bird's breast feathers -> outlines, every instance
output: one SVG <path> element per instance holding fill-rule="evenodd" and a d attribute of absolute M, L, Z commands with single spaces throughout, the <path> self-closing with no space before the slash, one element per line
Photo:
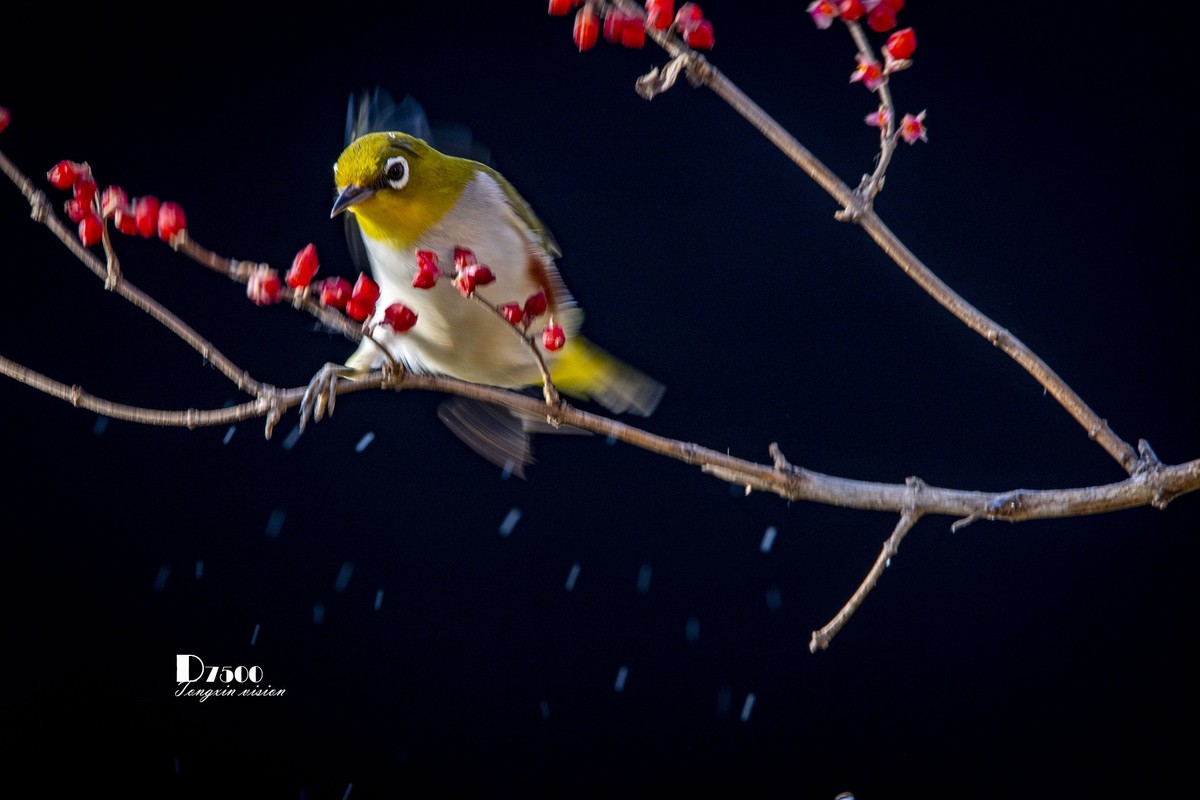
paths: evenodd
<path fill-rule="evenodd" d="M 508 200 L 503 186 L 488 173 L 478 169 L 453 207 L 417 236 L 414 247 L 400 250 L 386 240 L 364 237 L 373 272 L 381 291 L 377 315 L 393 302 L 402 302 L 418 313 L 418 324 L 403 335 L 387 336 L 389 349 L 411 368 L 454 375 L 463 379 L 496 385 L 522 385 L 536 380 L 536 366 L 530 353 L 503 321 L 487 309 L 461 295 L 446 277 L 427 290 L 411 286 L 417 268 L 416 251 L 435 251 L 443 271 L 452 271 L 455 247 L 470 248 L 479 263 L 491 268 L 496 281 L 476 289 L 481 297 L 494 304 L 520 303 L 539 290 L 545 291 L 555 317 L 571 337 L 578 329 L 581 316 L 560 278 L 550 253 L 546 251 L 540 232 L 529 227 Z M 364 347 L 360 355 L 368 356 L 371 349 Z"/>

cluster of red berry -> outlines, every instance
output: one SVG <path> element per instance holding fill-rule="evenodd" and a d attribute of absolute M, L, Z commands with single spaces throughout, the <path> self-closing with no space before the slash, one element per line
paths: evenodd
<path fill-rule="evenodd" d="M 573 31 L 574 41 L 581 52 L 595 47 L 602 33 L 606 41 L 636 49 L 644 47 L 647 28 L 665 32 L 673 27 L 688 46 L 694 49 L 712 49 L 714 42 L 713 27 L 710 21 L 704 18 L 701 8 L 693 2 L 684 3 L 676 14 L 673 0 L 645 0 L 645 15 L 627 12 L 615 6 L 606 6 L 601 17 L 594 4 L 579 0 L 549 0 L 549 15 L 562 16 L 577 8 Z"/>
<path fill-rule="evenodd" d="M 848 22 L 853 22 L 865 17 L 868 27 L 877 32 L 882 33 L 893 29 L 897 23 L 896 15 L 905 5 L 904 0 L 816 0 L 808 5 L 807 10 L 813 17 L 819 27 L 826 28 L 834 18 L 839 17 Z"/>
<path fill-rule="evenodd" d="M 314 284 L 313 280 L 319 269 L 319 261 L 314 243 L 309 243 L 296 254 L 290 267 L 282 279 L 276 270 L 266 265 L 259 265 L 251 274 L 247 284 L 247 296 L 258 305 L 269 305 L 277 303 L 283 298 L 283 284 L 298 292 L 311 287 L 322 304 L 343 312 L 354 321 L 363 322 L 374 314 L 381 289 L 369 275 L 361 272 L 353 285 L 341 276 L 328 277 Z M 385 310 L 384 323 L 400 332 L 408 330 L 416 322 L 416 313 L 397 303 Z"/>
<path fill-rule="evenodd" d="M 73 196 L 64 202 L 64 211 L 69 219 L 78 225 L 78 234 L 82 243 L 89 248 L 102 240 L 104 220 L 111 219 L 116 230 L 127 235 L 139 235 L 145 238 L 157 237 L 168 242 L 178 233 L 186 229 L 186 217 L 181 205 L 172 201 L 163 202 L 151 195 L 137 197 L 130 201 L 125 191 L 119 186 L 108 186 L 100 193 L 88 164 L 62 160 L 47 172 L 47 178 L 51 185 L 60 190 L 72 189 Z"/>
<path fill-rule="evenodd" d="M 470 249 L 457 246 L 454 251 L 455 271 L 451 277 L 455 287 L 465 298 L 473 294 L 477 286 L 487 285 L 495 280 L 495 275 L 489 267 L 479 263 Z M 412 282 L 413 288 L 426 289 L 432 288 L 443 274 L 439 266 L 439 257 L 434 251 L 418 250 L 416 254 L 417 262 L 417 271 Z"/>
<path fill-rule="evenodd" d="M 313 283 L 320 266 L 315 246 L 311 242 L 297 253 L 290 268 L 281 280 L 277 270 L 263 264 L 254 268 L 247 282 L 247 296 L 258 305 L 271 305 L 282 301 L 284 284 L 297 292 L 311 287 L 323 305 L 339 310 L 356 322 L 363 322 L 374 315 L 381 288 L 367 273 L 360 273 L 354 285 L 343 277 L 329 277 Z M 454 273 L 445 273 L 439 268 L 439 256 L 433 251 L 420 250 L 416 251 L 417 269 L 412 284 L 416 289 L 432 289 L 441 277 L 449 277 L 458 291 L 465 297 L 473 295 L 477 287 L 495 282 L 495 276 L 490 268 L 478 262 L 473 251 L 463 246 L 454 249 Z M 527 328 L 549 309 L 545 291 L 538 291 L 525 300 L 524 304 L 506 303 L 496 309 L 510 324 Z M 417 323 L 417 313 L 401 303 L 393 303 L 384 310 L 382 324 L 400 333 L 408 331 Z M 549 350 L 559 350 L 565 343 L 565 334 L 561 326 L 552 320 L 542 332 L 543 345 Z"/>
<path fill-rule="evenodd" d="M 448 276 L 440 270 L 438 253 L 426 250 L 416 251 L 417 269 L 412 284 L 415 288 L 424 289 L 432 288 L 441 276 L 451 277 L 455 287 L 465 298 L 473 295 L 477 286 L 487 285 L 495 281 L 495 275 L 489 267 L 478 262 L 472 250 L 459 246 L 454 249 L 455 272 Z M 497 306 L 498 313 L 510 324 L 528 329 L 534 320 L 547 312 L 548 302 L 544 291 L 540 290 L 525 300 L 524 304 L 507 303 Z M 565 334 L 561 326 L 552 320 L 542 332 L 542 341 L 547 350 L 558 350 L 565 344 Z"/>

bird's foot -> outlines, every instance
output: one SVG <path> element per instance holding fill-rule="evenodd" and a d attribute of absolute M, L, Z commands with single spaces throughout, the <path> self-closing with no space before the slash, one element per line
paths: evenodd
<path fill-rule="evenodd" d="M 310 380 L 300 404 L 300 429 L 302 433 L 310 419 L 318 423 L 327 415 L 331 416 L 334 412 L 336 396 L 336 386 L 339 379 L 357 374 L 359 370 L 339 364 L 325 363 Z"/>

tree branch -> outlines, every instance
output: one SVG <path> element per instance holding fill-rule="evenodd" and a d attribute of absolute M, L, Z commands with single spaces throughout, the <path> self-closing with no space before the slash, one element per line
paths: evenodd
<path fill-rule="evenodd" d="M 652 30 L 647 33 L 674 59 L 675 69 L 685 69 L 693 84 L 708 88 L 732 107 L 843 207 L 837 218 L 857 223 L 896 264 L 925 291 L 957 318 L 1012 358 L 1036 379 L 1085 430 L 1089 438 L 1095 441 L 1130 474 L 1139 466 L 1137 451 L 1116 434 L 1053 370 L 1022 342 L 973 306 L 944 283 L 897 238 L 873 210 L 869 193 L 853 191 L 827 167 L 703 56 L 689 48 L 672 32 Z M 639 13 L 636 5 L 626 0 L 616 0 L 616 4 L 628 13 Z M 880 184 L 883 176 L 877 171 L 873 184 Z M 865 43 L 860 35 L 856 40 L 861 50 Z M 650 98 L 643 90 L 643 83 L 639 82 L 639 92 Z M 886 89 L 886 76 L 881 89 Z M 850 23 L 853 31 L 858 23 Z"/>

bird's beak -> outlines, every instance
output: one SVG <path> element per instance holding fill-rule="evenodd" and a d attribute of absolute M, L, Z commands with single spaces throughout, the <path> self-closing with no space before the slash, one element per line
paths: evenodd
<path fill-rule="evenodd" d="M 336 199 L 331 211 L 331 218 L 335 217 L 349 207 L 366 199 L 373 195 L 375 190 L 369 187 L 365 187 L 353 184 L 346 187 L 341 191 Z"/>

